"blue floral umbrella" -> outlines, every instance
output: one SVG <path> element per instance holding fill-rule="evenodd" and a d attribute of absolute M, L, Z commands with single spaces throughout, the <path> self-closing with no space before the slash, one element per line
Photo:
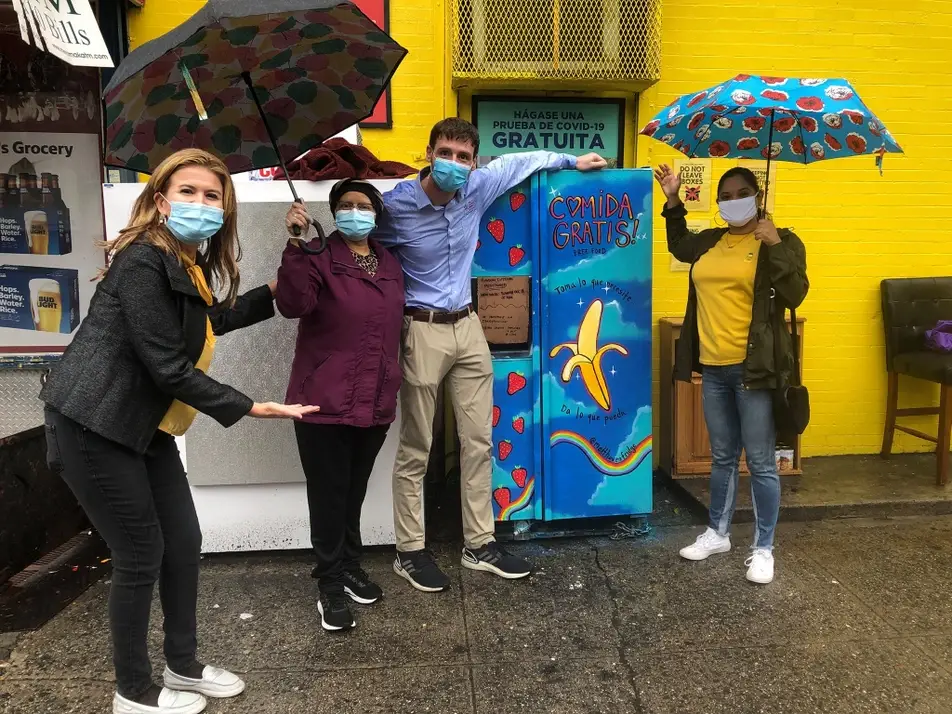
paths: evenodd
<path fill-rule="evenodd" d="M 863 102 L 846 79 L 803 79 L 746 75 L 742 74 L 720 85 L 678 98 L 645 126 L 640 133 L 666 143 L 690 158 L 728 158 L 765 159 L 769 162 L 775 160 L 805 164 L 823 160 L 868 154 L 877 154 L 877 165 L 882 171 L 882 158 L 885 153 L 903 153 L 901 148 L 883 124 Z"/>

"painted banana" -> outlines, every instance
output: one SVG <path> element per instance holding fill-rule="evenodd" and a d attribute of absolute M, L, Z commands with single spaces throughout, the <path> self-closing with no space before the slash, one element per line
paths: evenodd
<path fill-rule="evenodd" d="M 558 344 L 550 352 L 550 357 L 554 358 L 564 349 L 570 350 L 573 356 L 569 358 L 563 367 L 560 377 L 564 383 L 568 383 L 577 367 L 583 383 L 588 393 L 603 410 L 609 411 L 611 407 L 611 395 L 601 365 L 602 358 L 607 352 L 616 351 L 625 356 L 629 353 L 623 345 L 611 343 L 598 347 L 598 336 L 603 310 L 603 303 L 599 298 L 591 303 L 580 324 L 576 341 Z"/>

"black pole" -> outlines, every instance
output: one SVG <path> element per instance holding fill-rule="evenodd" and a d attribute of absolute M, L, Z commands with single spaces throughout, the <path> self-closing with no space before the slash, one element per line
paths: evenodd
<path fill-rule="evenodd" d="M 248 89 L 255 104 L 286 180 L 291 190 L 295 203 L 303 203 L 297 193 L 284 160 L 279 150 L 277 142 L 251 80 L 250 72 L 243 72 L 242 77 Z M 314 219 L 310 219 L 318 234 L 319 246 L 317 250 L 310 249 L 301 242 L 300 247 L 306 254 L 317 254 L 322 252 L 326 247 L 326 238 L 322 226 Z M 301 236 L 301 228 L 295 225 L 291 227 L 295 236 Z"/>
<path fill-rule="evenodd" d="M 771 109 L 767 154 L 767 161 L 765 181 L 763 207 L 761 211 L 761 218 L 767 218 L 767 200 L 769 192 L 770 178 L 770 167 L 772 156 L 772 142 L 774 131 L 774 121 L 775 109 Z"/>
<path fill-rule="evenodd" d="M 272 146 L 276 155 L 280 166 L 284 172 L 285 177 L 293 195 L 295 202 L 301 202 L 301 201 L 291 180 L 285 163 L 278 147 L 277 141 L 269 124 L 261 104 L 251 80 L 250 73 L 243 71 L 242 76 L 247 86 L 261 118 Z"/>

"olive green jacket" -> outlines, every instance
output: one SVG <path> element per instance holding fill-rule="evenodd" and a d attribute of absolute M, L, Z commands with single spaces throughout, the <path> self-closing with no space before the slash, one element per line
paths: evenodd
<path fill-rule="evenodd" d="M 799 238 L 788 229 L 778 229 L 781 243 L 760 249 L 754 284 L 754 293 L 747 356 L 745 360 L 745 386 L 751 389 L 771 389 L 788 384 L 793 373 L 793 352 L 791 336 L 784 326 L 784 310 L 798 307 L 807 295 L 809 284 L 807 276 L 805 247 Z M 697 297 L 693 279 L 694 265 L 701 256 L 714 247 L 726 232 L 727 228 L 714 228 L 695 233 L 689 231 L 686 222 L 687 210 L 682 205 L 670 209 L 666 206 L 662 213 L 666 223 L 668 251 L 679 261 L 691 264 L 687 306 L 675 356 L 675 380 L 690 381 L 692 372 L 701 372 L 697 315 Z M 781 364 L 777 366 L 774 343 L 779 335 Z"/>

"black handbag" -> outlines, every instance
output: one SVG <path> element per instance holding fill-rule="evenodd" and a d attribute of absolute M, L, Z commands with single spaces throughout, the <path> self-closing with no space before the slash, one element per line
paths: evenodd
<path fill-rule="evenodd" d="M 781 435 L 791 436 L 803 434 L 810 421 L 810 411 L 809 394 L 801 379 L 799 340 L 797 321 L 795 309 L 790 308 L 793 357 L 793 371 L 789 384 L 783 384 L 780 380 L 780 366 L 782 362 L 782 352 L 780 336 L 776 335 L 774 339 L 775 365 L 778 383 L 774 394 L 773 407 L 776 432 Z M 779 324 L 781 329 L 785 329 L 785 317 L 786 309 L 775 298 L 775 305 L 780 306 Z"/>

